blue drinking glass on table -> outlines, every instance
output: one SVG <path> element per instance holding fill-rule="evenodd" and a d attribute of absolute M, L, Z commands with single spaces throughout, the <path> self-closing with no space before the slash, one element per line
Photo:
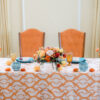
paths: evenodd
<path fill-rule="evenodd" d="M 85 61 L 83 61 L 79 63 L 79 68 L 81 72 L 86 72 L 88 69 L 88 63 Z"/>

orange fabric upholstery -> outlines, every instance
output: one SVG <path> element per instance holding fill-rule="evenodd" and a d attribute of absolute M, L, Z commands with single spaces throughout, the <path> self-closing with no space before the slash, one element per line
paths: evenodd
<path fill-rule="evenodd" d="M 39 48 L 44 46 L 44 33 L 39 31 L 40 30 L 34 29 L 29 29 L 25 31 L 20 33 L 19 35 L 20 41 L 20 48 L 21 56 L 24 57 L 33 57 L 33 55 Z"/>
<path fill-rule="evenodd" d="M 83 57 L 84 55 L 84 49 L 85 37 L 85 33 L 79 31 L 74 29 L 69 29 L 65 31 L 60 33 L 59 35 L 60 37 L 60 45 L 64 50 L 67 54 L 67 52 L 72 52 L 73 54 L 73 56 L 78 57 Z"/>

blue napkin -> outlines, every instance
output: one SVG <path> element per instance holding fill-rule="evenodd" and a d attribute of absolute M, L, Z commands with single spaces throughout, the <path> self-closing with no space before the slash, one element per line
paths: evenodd
<path fill-rule="evenodd" d="M 84 58 L 79 58 L 80 63 L 81 62 L 86 61 L 86 59 Z"/>
<path fill-rule="evenodd" d="M 32 57 L 28 57 L 30 58 L 26 61 L 20 60 L 20 58 L 19 56 L 16 60 L 17 62 L 24 63 L 30 63 L 34 62 L 34 59 Z"/>
<path fill-rule="evenodd" d="M 73 59 L 72 63 L 76 63 L 76 64 L 81 62 L 85 62 L 87 60 L 84 58 L 79 58 L 79 61 L 74 61 Z"/>

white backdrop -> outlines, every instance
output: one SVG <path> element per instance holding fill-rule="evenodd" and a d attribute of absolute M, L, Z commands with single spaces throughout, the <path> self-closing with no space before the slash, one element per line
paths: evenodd
<path fill-rule="evenodd" d="M 90 53 L 91 47 L 91 39 L 93 30 L 94 10 L 94 0 L 24 0 L 24 18 L 24 23 L 25 29 L 32 28 L 36 28 L 46 33 L 46 45 L 44 46 L 58 46 L 58 32 L 62 31 L 66 29 L 71 28 L 79 29 L 79 26 L 81 31 L 86 32 L 86 51 L 85 55 L 88 57 L 92 56 L 91 55 Z M 12 52 L 19 54 L 18 33 L 22 31 L 23 31 L 23 19 L 22 14 L 23 16 L 22 9 L 22 2 L 23 0 L 8 0 L 9 10 L 9 23 L 11 27 L 10 29 L 11 37 L 12 37 L 11 42 L 12 47 L 11 48 Z M 80 3 L 82 4 L 79 5 L 79 2 Z M 80 5 L 80 9 L 79 8 Z M 80 14 L 79 12 L 80 11 Z"/>
<path fill-rule="evenodd" d="M 78 14 L 79 16 L 78 11 L 79 11 L 78 8 L 78 0 L 24 0 L 25 2 L 25 20 L 26 26 L 25 24 L 26 28 L 25 26 L 26 29 L 31 28 L 36 28 L 40 30 L 45 32 L 46 34 L 46 41 L 45 39 L 46 46 L 58 46 L 58 32 L 63 31 L 66 29 L 71 28 L 79 29 L 78 28 Z"/>

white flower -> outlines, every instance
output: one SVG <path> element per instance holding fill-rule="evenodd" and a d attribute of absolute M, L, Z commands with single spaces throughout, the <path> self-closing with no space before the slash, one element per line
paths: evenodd
<path fill-rule="evenodd" d="M 45 53 L 49 56 L 52 56 L 54 54 L 53 50 L 49 50 Z"/>
<path fill-rule="evenodd" d="M 59 52 L 62 53 L 63 53 L 63 49 L 60 49 Z"/>

